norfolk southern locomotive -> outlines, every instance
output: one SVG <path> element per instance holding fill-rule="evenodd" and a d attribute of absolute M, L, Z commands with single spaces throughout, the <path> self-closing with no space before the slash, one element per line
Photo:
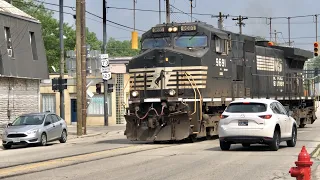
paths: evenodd
<path fill-rule="evenodd" d="M 293 111 L 293 116 L 301 128 L 306 124 L 311 124 L 315 121 L 314 98 L 305 95 L 303 84 L 304 79 L 302 74 L 305 61 L 313 56 L 312 52 L 290 47 L 272 46 L 265 41 L 258 41 L 253 37 L 228 31 L 217 29 L 210 25 L 203 22 L 191 22 L 189 23 L 181 23 L 159 24 L 143 34 L 141 40 L 142 44 L 140 53 L 129 62 L 128 69 L 130 76 L 130 94 L 129 105 L 125 117 L 127 123 L 125 133 L 128 139 L 143 141 L 164 141 L 188 139 L 193 141 L 197 138 L 217 135 L 217 126 L 222 112 L 231 101 L 240 98 L 265 98 L 276 99 L 286 106 L 287 110 Z"/>

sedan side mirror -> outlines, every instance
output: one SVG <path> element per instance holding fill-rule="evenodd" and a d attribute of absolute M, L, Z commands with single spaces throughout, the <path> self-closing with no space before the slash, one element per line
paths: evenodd
<path fill-rule="evenodd" d="M 51 122 L 46 121 L 44 125 L 46 126 L 51 124 Z"/>
<path fill-rule="evenodd" d="M 8 122 L 7 127 L 12 126 L 12 123 L 9 123 Z"/>

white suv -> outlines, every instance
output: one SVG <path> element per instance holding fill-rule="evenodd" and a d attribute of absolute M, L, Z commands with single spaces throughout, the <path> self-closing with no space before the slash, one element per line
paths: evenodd
<path fill-rule="evenodd" d="M 243 147 L 248 147 L 252 144 L 267 144 L 272 150 L 277 151 L 279 148 L 280 142 L 285 141 L 287 142 L 287 146 L 292 147 L 296 146 L 297 134 L 297 126 L 296 122 L 289 114 L 282 104 L 276 100 L 264 99 L 243 99 L 231 102 L 222 114 L 219 123 L 218 131 L 221 150 L 229 150 L 232 143 L 233 144 L 242 143 Z"/>

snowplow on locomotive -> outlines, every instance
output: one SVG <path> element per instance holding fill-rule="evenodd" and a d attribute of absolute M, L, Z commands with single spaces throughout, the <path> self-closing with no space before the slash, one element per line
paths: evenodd
<path fill-rule="evenodd" d="M 232 100 L 243 98 L 264 98 L 277 99 L 291 111 L 298 124 L 302 127 L 306 124 L 312 124 L 315 120 L 315 103 L 314 98 L 307 95 L 304 90 L 303 66 L 305 61 L 313 56 L 312 52 L 290 47 L 272 46 L 265 41 L 258 41 L 253 37 L 218 29 L 203 22 L 192 22 L 188 23 L 181 23 L 159 24 L 143 34 L 141 40 L 141 52 L 129 62 L 127 68 L 130 75 L 130 91 L 129 106 L 125 114 L 126 126 L 125 134 L 129 140 L 148 141 L 164 141 L 188 139 L 193 141 L 197 138 L 206 137 L 211 137 L 218 134 L 217 129 L 221 113 Z"/>

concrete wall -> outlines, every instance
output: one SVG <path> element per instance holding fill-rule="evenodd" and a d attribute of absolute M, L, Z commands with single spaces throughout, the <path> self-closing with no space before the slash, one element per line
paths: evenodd
<path fill-rule="evenodd" d="M 13 78 L 0 77 L 0 127 L 2 127 L 8 123 L 9 121 L 7 114 L 7 110 L 11 110 L 11 122 L 18 116 L 24 113 L 39 112 L 40 108 L 39 106 L 40 104 L 40 90 L 39 86 L 40 84 L 40 80 L 21 79 Z"/>
<path fill-rule="evenodd" d="M 65 119 L 68 124 L 71 124 L 71 99 L 76 99 L 76 85 L 72 83 L 74 79 L 65 75 L 65 77 L 63 77 L 68 79 L 68 87 L 69 88 L 64 91 L 65 100 L 64 98 L 65 104 Z M 56 114 L 60 115 L 60 99 L 59 92 L 53 92 L 52 89 L 51 79 L 50 83 L 46 84 L 42 83 L 40 86 L 40 91 L 41 95 L 40 102 L 42 103 L 42 96 L 44 94 L 54 94 L 55 96 L 55 102 L 56 102 L 55 106 Z M 110 126 L 117 125 L 116 120 L 116 113 L 117 115 L 116 106 L 117 105 L 116 98 L 116 89 L 114 84 L 114 89 L 112 93 L 111 92 L 112 100 L 112 110 L 111 114 L 108 119 L 109 119 L 109 124 Z M 87 115 L 87 125 L 90 126 L 103 126 L 104 124 L 104 116 L 102 115 Z M 123 100 L 127 108 L 128 104 L 128 103 L 126 94 L 129 93 L 130 85 L 130 84 L 126 82 L 130 79 L 128 74 L 124 74 L 124 100 Z M 89 90 L 95 94 L 96 90 L 96 84 L 95 82 L 101 82 L 103 78 L 93 78 L 87 77 L 87 79 L 94 81 L 89 88 Z M 50 79 L 54 78 L 60 76 L 56 75 L 50 75 Z M 114 79 L 116 78 L 116 74 L 113 74 L 112 77 Z M 103 90 L 104 88 L 102 84 L 101 89 L 103 95 Z M 42 108 L 42 104 L 41 105 L 41 111 L 43 111 Z"/>

